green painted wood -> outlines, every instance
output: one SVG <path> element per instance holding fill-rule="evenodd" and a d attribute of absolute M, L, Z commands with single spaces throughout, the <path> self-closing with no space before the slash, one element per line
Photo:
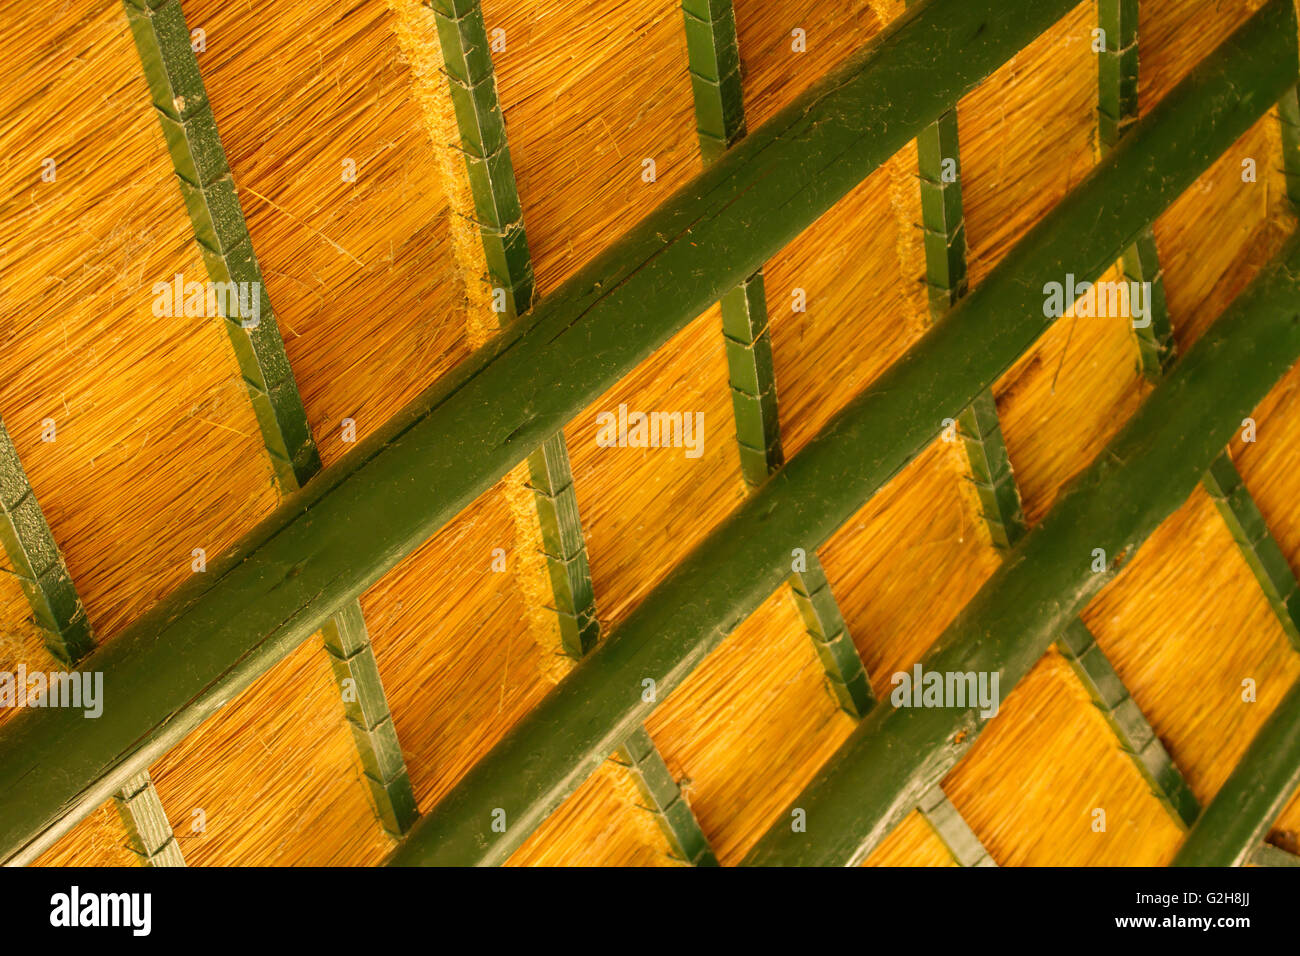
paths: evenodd
<path fill-rule="evenodd" d="M 1211 497 L 1282 627 L 1295 648 L 1300 651 L 1300 630 L 1297 619 L 1300 608 L 1300 585 L 1279 545 L 1270 532 L 1262 515 L 1231 458 L 1225 450 L 1215 461 L 1204 477 L 1202 484 Z"/>
<path fill-rule="evenodd" d="M 649 734 L 642 726 L 632 732 L 619 750 L 619 759 L 631 772 L 646 802 L 645 809 L 654 814 L 674 851 L 682 860 L 693 866 L 718 866 L 717 859 L 687 800 L 683 795 L 679 781 L 674 778 Z"/>
<path fill-rule="evenodd" d="M 682 0 L 689 64 L 701 151 L 706 165 L 717 159 L 746 132 L 739 53 L 732 0 Z"/>
<path fill-rule="evenodd" d="M 645 218 L 550 297 L 439 381 L 270 516 L 229 552 L 93 656 L 123 686 L 138 688 L 88 731 L 56 709 L 19 715 L 0 738 L 0 859 L 19 858 L 107 798 L 116 784 L 148 764 L 315 632 L 335 610 L 354 599 L 668 338 L 769 258 L 960 97 L 1068 10 L 1068 0 L 932 0 L 903 16 Z M 910 431 L 888 417 L 854 447 L 898 451 L 930 430 L 931 420 L 916 420 L 918 410 L 940 408 L 951 415 L 975 398 L 976 388 L 954 409 L 932 392 L 941 375 L 914 381 L 901 417 Z M 1014 334 L 963 338 L 962 352 L 931 342 L 960 393 L 962 381 L 991 382 L 979 373 L 1024 349 Z M 1099 218 L 1103 237 L 1134 212 L 1131 203 L 1095 202 L 1086 218 Z M 1175 156 L 1162 182 L 1178 186 L 1184 168 L 1198 169 L 1200 149 Z M 1208 137 L 1217 109 L 1186 118 L 1190 140 Z M 1146 154 L 1129 151 L 1129 180 L 1151 176 Z M 1022 312 L 1042 309 L 1022 288 Z M 4 781 L 25 780 L 21 794 Z"/>
<path fill-rule="evenodd" d="M 150 776 L 146 770 L 132 777 L 113 799 L 128 835 L 128 848 L 138 857 L 141 864 L 151 866 L 186 866 L 183 855 Z"/>
<path fill-rule="evenodd" d="M 320 461 L 265 288 L 200 72 L 179 0 L 123 0 L 151 95 L 211 283 L 246 283 L 259 302 L 256 316 L 243 314 L 228 301 L 223 309 L 229 334 L 277 477 L 284 491 L 292 490 L 320 468 Z"/>
<path fill-rule="evenodd" d="M 1256 735 L 1246 752 L 1191 830 L 1171 866 L 1238 866 L 1246 864 L 1259 848 L 1270 828 L 1300 785 L 1300 681 L 1291 688 Z M 1293 256 L 1293 269 L 1300 265 L 1300 256 Z"/>
<path fill-rule="evenodd" d="M 1300 356 L 1300 241 L 1294 240 L 1174 368 L 1092 466 L 1077 479 L 1050 514 L 1023 540 L 920 662 L 923 672 L 997 673 L 1003 700 L 1080 610 L 1118 573 L 1119 558 L 1132 555 L 1155 529 L 1182 504 L 1241 420 Z M 939 781 L 970 748 L 988 721 L 974 707 L 876 709 L 791 805 L 806 813 L 807 833 L 792 833 L 784 819 L 765 834 L 747 860 L 750 864 L 851 865 L 868 853 L 925 790 Z M 1091 571 L 1094 548 L 1105 550 L 1108 571 Z M 1295 789 L 1295 771 L 1283 781 L 1291 787 L 1275 799 L 1283 802 Z M 1188 837 L 1191 842 L 1211 812 L 1206 807 Z M 1267 751 L 1282 766 L 1289 758 L 1279 746 Z M 1218 814 L 1216 826 L 1241 827 Z M 1288 728 L 1295 738 L 1300 769 L 1300 730 Z M 1258 833 L 1246 845 L 1251 850 L 1263 836 Z"/>
<path fill-rule="evenodd" d="M 250 282 L 260 301 L 255 327 L 245 328 L 237 309 L 227 316 L 226 328 L 238 358 L 280 491 L 290 495 L 320 471 L 322 463 L 275 319 L 205 89 L 179 0 L 124 0 L 127 15 L 199 247 L 212 282 Z M 403 834 L 418 814 L 359 605 L 355 600 L 322 628 L 380 822 L 395 836 Z M 355 708 L 345 700 L 359 694 L 368 720 L 358 724 Z"/>
<path fill-rule="evenodd" d="M 1264 842 L 1250 856 L 1249 863 L 1258 866 L 1283 867 L 1300 867 L 1300 856 Z"/>
<path fill-rule="evenodd" d="M 959 865 L 965 867 L 996 867 L 997 865 L 970 826 L 947 797 L 941 787 L 936 785 L 926 792 L 918 805 L 918 809 Z"/>
<path fill-rule="evenodd" d="M 507 140 L 505 122 L 499 99 L 485 24 L 479 0 L 428 0 L 434 12 L 480 232 L 486 256 L 489 282 L 504 295 L 499 312 L 503 324 L 528 310 L 534 293 L 534 277 L 514 171 Z"/>
<path fill-rule="evenodd" d="M 1300 212 L 1300 101 L 1297 96 L 1297 88 L 1293 87 L 1280 98 L 1278 106 L 1283 152 L 1283 168 L 1286 181 L 1287 197 L 1294 211 Z"/>
<path fill-rule="evenodd" d="M 32 611 L 32 621 L 41 630 L 47 650 L 62 664 L 70 667 L 85 658 L 96 646 L 89 618 L 4 423 L 0 419 L 0 544 L 7 554 Z M 184 862 L 159 799 L 145 769 L 138 776 L 144 784 L 134 779 L 114 797 L 134 850 L 145 865 L 184 866 Z"/>
<path fill-rule="evenodd" d="M 1098 24 L 1105 36 L 1105 49 L 1098 54 L 1098 134 L 1103 154 L 1116 146 L 1137 120 L 1139 112 L 1139 9 L 1138 0 L 1097 0 Z M 1123 259 L 1125 280 L 1151 283 L 1148 323 L 1132 330 L 1139 349 L 1140 366 L 1145 376 L 1154 381 L 1167 369 L 1174 356 L 1173 332 L 1165 298 L 1162 274 L 1158 261 L 1154 233 L 1148 229 L 1141 234 L 1134 245 L 1125 251 Z"/>
<path fill-rule="evenodd" d="M 842 709 L 855 718 L 865 716 L 876 702 L 862 659 L 851 637 L 820 562 L 815 553 L 809 553 L 807 560 L 808 571 L 794 574 L 790 580 L 792 592 L 804 623 L 824 670 L 833 694 Z"/>
<path fill-rule="evenodd" d="M 1152 793 L 1184 828 L 1191 826 L 1199 814 L 1200 806 L 1187 782 L 1090 631 L 1081 619 L 1074 618 L 1056 641 L 1057 647 L 1089 693 L 1093 703 L 1103 714 L 1123 749 L 1147 783 Z"/>
<path fill-rule="evenodd" d="M 971 478 L 981 503 L 981 513 L 994 547 L 1004 553 L 1015 545 L 1028 529 L 1018 489 L 1001 429 L 993 389 L 986 389 L 957 419 L 971 473 Z"/>
<path fill-rule="evenodd" d="M 614 632 L 422 818 L 390 860 L 398 865 L 498 863 L 654 709 L 644 695 L 644 680 L 654 680 L 660 701 L 789 576 L 791 548 L 816 549 L 940 433 L 942 420 L 967 406 L 1021 355 L 1053 321 L 1042 314 L 1042 286 L 1069 273 L 1093 282 L 1115 261 L 1122 249 L 1257 119 L 1296 76 L 1295 19 L 1288 0 L 1274 0 L 1198 68 L 1020 242 L 990 275 L 866 391 L 849 402 L 816 437 L 684 559 Z M 1232 397 L 1261 394 L 1291 344 L 1268 322 L 1241 323 L 1229 320 L 1159 393 L 1180 395 L 1171 411 L 1163 397 L 1137 418 L 1146 440 L 1165 435 L 1213 392 L 1218 415 L 1237 411 Z M 1162 457 L 1160 474 L 1098 510 L 1100 538 L 1152 494 L 1168 494 L 1180 472 Z M 1076 610 L 1053 589 L 1058 618 L 1025 668 L 1040 656 Z M 1015 572 L 1038 548 L 1031 532 L 995 576 Z M 1014 639 L 1037 641 L 1008 626 L 982 646 L 984 655 Z M 1122 442 L 1102 464 L 1136 458 L 1135 470 L 1152 463 Z M 505 808 L 510 824 L 505 835 L 490 831 L 492 808 Z M 928 787 L 908 787 L 899 805 L 914 806 Z M 1218 344 L 1226 360 L 1218 367 L 1199 358 Z M 1261 299 L 1284 281 L 1272 269 L 1264 291 L 1247 298 Z M 1037 540 L 1055 540 L 1058 520 L 1039 527 Z M 1217 340 L 1239 325 L 1249 325 L 1242 339 L 1223 343 Z M 1184 442 L 1227 437 L 1201 427 Z M 932 742 L 906 750 L 928 763 Z M 876 708 L 861 727 L 877 727 L 882 708 Z M 753 142 L 757 132 L 743 140 L 719 165 Z M 1250 348 L 1250 362 L 1234 363 L 1239 352 Z M 1185 387 L 1187 377 L 1197 377 L 1199 390 Z M 893 786 L 887 773 L 872 785 Z"/>
<path fill-rule="evenodd" d="M 0 420 L 0 540 L 31 608 L 33 621 L 41 631 L 46 646 L 53 655 L 65 664 L 75 664 L 94 649 L 94 641 L 87 614 L 4 423 Z"/>

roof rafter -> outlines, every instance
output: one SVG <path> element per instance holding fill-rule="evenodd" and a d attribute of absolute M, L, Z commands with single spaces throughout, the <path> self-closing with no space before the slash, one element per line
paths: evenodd
<path fill-rule="evenodd" d="M 179 0 L 123 0 L 155 108 L 209 278 L 213 283 L 248 283 L 260 302 L 255 316 L 239 315 L 240 301 L 229 295 L 222 300 L 226 330 L 239 362 L 281 494 L 291 494 L 320 471 L 322 464 L 273 312 L 204 84 Z M 320 627 L 379 821 L 393 836 L 401 836 L 419 814 L 359 602 L 354 599 Z"/>
<path fill-rule="evenodd" d="M 1051 320 L 1042 315 L 1040 289 L 1045 282 L 1069 271 L 1089 282 L 1103 274 L 1133 236 L 1151 222 L 1261 114 L 1296 76 L 1295 49 L 1284 44 L 1296 21 L 1288 0 L 1275 0 L 1182 83 L 1131 137 L 1034 227 L 983 283 L 903 357 L 836 415 L 829 425 L 695 549 L 593 654 L 528 715 L 420 822 L 394 854 L 394 863 L 492 863 L 508 854 L 515 836 L 490 833 L 490 808 L 506 807 L 516 829 L 527 832 L 584 779 L 614 744 L 653 709 L 639 695 L 640 679 L 650 677 L 668 692 L 788 576 L 790 545 L 818 546 L 939 433 L 941 420 L 970 403 L 1033 342 Z M 904 796 L 909 808 L 917 803 L 925 788 Z M 757 133 L 735 147 L 742 151 Z"/>

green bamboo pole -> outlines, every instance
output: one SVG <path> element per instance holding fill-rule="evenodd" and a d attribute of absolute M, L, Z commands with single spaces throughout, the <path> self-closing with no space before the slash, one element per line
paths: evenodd
<path fill-rule="evenodd" d="M 940 786 L 936 785 L 924 794 L 917 808 L 959 865 L 965 867 L 996 867 L 997 865 L 979 839 L 946 795 Z"/>
<path fill-rule="evenodd" d="M 923 672 L 997 673 L 1004 699 L 1085 604 L 1116 574 L 1122 558 L 1135 552 L 1149 535 L 1184 502 L 1235 427 L 1300 356 L 1300 241 L 1294 240 L 1202 339 L 1181 359 L 1115 439 L 959 615 L 921 662 Z M 921 792 L 938 781 L 967 752 L 987 722 L 975 707 L 880 709 L 862 725 L 792 804 L 807 815 L 807 833 L 792 833 L 784 819 L 766 833 L 746 861 L 752 864 L 852 864 L 871 850 Z M 1294 759 L 1275 738 L 1253 767 L 1255 774 L 1277 774 L 1266 806 L 1252 788 L 1250 800 L 1260 819 L 1291 796 L 1300 766 L 1300 723 L 1291 714 Z M 1203 811 L 1188 839 L 1193 843 L 1199 830 L 1240 836 L 1241 823 L 1229 823 L 1210 806 Z M 1104 573 L 1092 572 L 1092 552 L 1103 548 L 1109 565 Z M 1260 837 L 1252 836 L 1245 849 L 1253 849 Z"/>
<path fill-rule="evenodd" d="M 502 860 L 655 706 L 641 697 L 644 679 L 654 679 L 662 699 L 788 576 L 791 547 L 817 547 L 939 433 L 942 419 L 964 408 L 1006 370 L 1052 321 L 1043 315 L 1041 287 L 1070 272 L 1089 282 L 1103 274 L 1122 249 L 1262 114 L 1296 75 L 1295 18 L 1289 0 L 1274 0 L 1198 68 L 1107 158 L 1016 246 L 991 275 L 862 394 L 693 551 L 563 683 L 512 729 L 412 831 L 390 860 L 399 864 L 490 864 Z M 1203 389 L 1219 390 L 1218 411 L 1235 410 L 1229 396 L 1260 392 L 1288 346 L 1271 325 L 1220 349 L 1233 358 L 1250 343 L 1250 374 L 1217 389 L 1233 362 L 1206 369 L 1185 361 L 1183 367 L 1202 372 Z M 1099 515 L 1099 538 L 1142 499 L 1127 492 Z M 1051 605 L 1064 609 L 1031 664 L 1068 621 L 1073 602 L 1058 595 Z M 1182 407 L 1151 419 L 1150 434 L 1161 434 L 1190 411 Z M 505 809 L 510 824 L 505 835 L 490 831 L 493 808 Z M 1019 568 L 1028 536 L 995 577 Z M 914 807 L 928 787 L 914 787 L 901 800 Z M 1138 490 L 1172 487 L 1163 473 Z M 1188 392 L 1178 378 L 1160 393 Z M 1207 341 L 1214 342 L 1237 323 L 1228 322 Z M 861 726 L 876 726 L 880 707 Z M 1022 630 L 1006 628 L 1003 642 Z M 1001 645 L 991 637 L 983 653 Z M 745 150 L 757 132 L 735 148 Z M 875 786 L 889 786 L 887 774 Z"/>
<path fill-rule="evenodd" d="M 749 490 L 759 486 L 784 462 L 770 332 L 763 277 L 760 269 L 722 296 L 720 306 L 742 475 Z M 682 0 L 701 156 L 706 166 L 712 164 L 745 135 L 746 127 L 735 16 L 732 0 Z M 863 716 L 875 702 L 863 664 L 831 591 L 816 553 L 807 556 L 808 572 L 792 576 L 791 585 L 805 625 L 840 708 L 855 718 Z"/>
<path fill-rule="evenodd" d="M 76 664 L 94 650 L 94 640 L 88 616 L 4 423 L 0 419 L 0 544 L 7 554 L 50 653 L 67 667 Z M 131 781 L 114 797 L 133 849 L 145 865 L 184 866 L 184 860 L 158 796 L 144 770 L 139 776 L 143 781 Z"/>
<path fill-rule="evenodd" d="M 1151 792 L 1184 828 L 1191 826 L 1200 812 L 1199 804 L 1185 779 L 1090 631 L 1081 619 L 1074 618 L 1057 639 L 1057 647 L 1088 691 L 1095 706 L 1101 711 L 1121 745 L 1150 787 Z"/>
<path fill-rule="evenodd" d="M 632 773 L 646 802 L 646 809 L 654 814 L 675 852 L 686 862 L 694 866 L 717 866 L 717 859 L 688 802 L 645 727 L 638 727 L 627 738 L 619 751 L 619 759 Z"/>
<path fill-rule="evenodd" d="M 245 540 L 96 654 L 96 664 L 133 692 L 88 733 L 56 709 L 17 715 L 0 738 L 0 859 L 22 858 L 108 797 L 114 787 L 166 750 L 306 639 L 347 601 L 355 598 L 670 336 L 753 271 L 1007 58 L 1067 11 L 1069 0 L 931 0 L 901 18 L 688 184 L 558 290 L 429 389 L 249 533 Z M 932 344 L 959 387 L 974 358 L 985 371 L 1026 346 L 998 332 L 947 361 L 946 347 Z M 898 448 L 927 439 L 930 420 L 917 424 L 915 401 L 898 416 L 911 430 L 888 418 L 855 448 Z M 1199 168 L 1194 147 L 1171 160 L 1176 185 L 1181 167 Z M 933 406 L 947 407 L 924 379 L 911 384 Z M 1186 123 L 1194 134 L 1206 133 L 1204 119 L 1192 115 Z M 1101 221 L 1114 223 L 1111 203 L 1099 202 Z M 23 779 L 22 792 L 4 782 Z M 1042 308 L 1026 299 L 1022 311 Z"/>
<path fill-rule="evenodd" d="M 281 492 L 290 495 L 321 470 L 321 460 L 274 316 L 199 68 L 179 0 L 124 0 L 127 16 L 202 256 L 212 282 L 250 282 L 260 301 L 255 326 L 245 329 L 236 305 L 225 321 Z M 355 600 L 322 626 L 324 644 L 344 699 L 344 705 L 380 821 L 392 835 L 402 836 L 418 812 L 360 606 Z"/>
<path fill-rule="evenodd" d="M 1103 153 L 1113 149 L 1132 128 L 1139 115 L 1138 83 L 1139 79 L 1139 0 L 1097 0 L 1098 23 L 1105 36 L 1105 48 L 1098 56 L 1098 133 Z M 1158 379 L 1173 359 L 1173 336 L 1153 232 L 1148 228 L 1123 255 L 1125 280 L 1151 283 L 1151 294 L 1148 300 L 1148 325 L 1132 330 L 1138 344 L 1141 370 L 1150 380 Z"/>
<path fill-rule="evenodd" d="M 1296 682 L 1256 735 L 1246 752 L 1211 802 L 1207 805 L 1172 863 L 1176 866 L 1239 866 L 1245 864 L 1259 848 L 1270 827 L 1300 785 L 1300 682 Z M 1300 256 L 1292 255 L 1292 268 L 1300 268 Z M 1292 305 L 1291 321 L 1296 321 L 1296 313 Z"/>

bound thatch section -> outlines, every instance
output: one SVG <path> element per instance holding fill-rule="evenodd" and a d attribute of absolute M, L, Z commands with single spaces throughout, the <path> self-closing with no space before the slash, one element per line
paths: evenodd
<path fill-rule="evenodd" d="M 854 817 L 840 790 L 886 718 L 896 678 L 989 615 L 981 647 L 1017 639 L 989 609 L 1006 583 L 1090 557 L 1027 550 L 1092 503 L 1072 493 L 1164 446 L 1116 459 L 1128 426 L 1163 389 L 1210 387 L 1177 379 L 1180 364 L 1288 244 L 1300 185 L 1300 108 L 1275 96 L 1244 120 L 1218 102 L 1199 110 L 1214 156 L 1185 158 L 1188 186 L 1147 216 L 1141 198 L 1165 187 L 1126 150 L 1164 104 L 1205 94 L 1182 86 L 1257 9 L 1296 33 L 1288 0 L 1095 0 L 1061 8 L 1014 45 L 1004 10 L 975 66 L 928 63 L 945 98 L 924 118 L 900 100 L 845 116 L 823 107 L 827 74 L 845 68 L 836 95 L 854 96 L 877 53 L 935 42 L 950 0 L 764 4 L 755 0 L 367 0 L 249 5 L 223 0 L 130 0 L 108 7 L 73 4 L 0 18 L 4 68 L 0 182 L 0 519 L 0 673 L 47 671 L 155 659 L 215 646 L 263 612 L 252 584 L 220 614 L 209 593 L 235 577 L 219 558 L 248 533 L 243 569 L 293 534 L 263 541 L 265 518 L 314 526 L 321 545 L 264 572 L 290 590 L 335 548 L 375 545 L 297 607 L 311 636 L 287 620 L 230 667 L 199 653 L 185 706 L 144 703 L 120 751 L 113 697 L 131 693 L 105 665 L 105 735 L 66 768 L 35 751 L 54 710 L 0 706 L 0 778 L 38 764 L 53 782 L 0 793 L 0 859 L 44 864 L 373 865 L 389 860 L 524 865 L 662 865 L 837 861 L 877 865 L 1161 865 L 1229 845 L 1210 808 L 1262 759 L 1251 745 L 1296 706 L 1300 547 L 1298 374 L 1242 373 L 1265 396 L 1196 490 L 1172 502 L 1149 538 L 1136 519 L 1093 580 L 1061 591 L 1068 620 L 1002 689 L 997 715 L 878 768 L 899 789 Z M 1162 288 L 1173 351 L 1134 328 L 1134 309 L 1101 318 L 1071 304 L 1004 363 L 991 355 L 1030 324 L 1017 272 L 1068 218 L 1080 186 L 1107 164 L 1130 171 L 1129 190 L 1079 228 L 1081 248 L 1111 212 L 1134 219 L 1097 270 L 1103 282 L 1150 281 Z M 985 317 L 988 356 L 951 353 L 916 402 L 974 387 L 963 404 L 923 425 L 872 420 L 850 464 L 804 465 L 852 415 L 890 397 L 899 367 L 930 369 L 950 308 Z M 155 283 L 208 280 L 216 267 L 261 277 L 267 309 L 256 337 L 222 315 L 158 315 Z M 425 447 L 390 421 L 450 421 L 460 394 L 515 360 L 519 374 L 450 425 L 458 431 L 376 501 L 362 465 Z M 851 182 L 813 144 L 824 125 L 890 123 L 912 131 Z M 1245 841 L 1300 853 L 1300 784 L 1281 744 L 1272 765 L 1288 783 Z M 96 652 L 61 658 L 40 608 L 43 581 L 81 602 Z M 772 155 L 801 157 L 789 204 L 747 221 L 728 220 L 777 173 L 742 178 Z M 608 440 L 608 424 L 643 412 L 699 422 L 698 443 Z M 1096 29 L 1119 20 L 1137 39 L 1136 75 L 1100 77 Z M 1286 57 L 1267 49 L 1240 107 L 1297 79 Z M 807 505 L 811 529 L 831 499 L 848 520 L 786 541 L 776 514 Z M 549 343 L 582 340 L 606 368 L 528 364 Z M 418 541 L 392 535 L 385 508 L 410 495 Z M 755 557 L 750 573 L 726 575 L 698 555 Z M 834 499 L 858 479 L 856 468 L 881 472 L 869 497 Z M 50 574 L 23 571 L 44 535 L 55 545 Z M 668 217 L 687 189 L 699 189 L 699 222 Z M 1106 114 L 1110 81 L 1131 94 L 1125 117 Z M 616 298 L 642 271 L 659 283 L 639 297 Z M 183 728 L 143 759 L 134 749 Z M 448 493 L 442 470 L 471 476 Z M 342 512 L 316 494 L 350 495 Z M 806 832 L 799 813 L 826 809 Z M 710 222 L 732 238 L 719 253 Z M 750 601 L 752 581 L 778 584 Z"/>

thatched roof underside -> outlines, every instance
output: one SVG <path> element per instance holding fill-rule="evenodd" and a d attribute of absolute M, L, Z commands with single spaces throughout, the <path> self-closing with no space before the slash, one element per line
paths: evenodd
<path fill-rule="evenodd" d="M 0 178 L 0 413 L 101 646 L 191 576 L 194 548 L 217 556 L 275 508 L 282 494 L 222 318 L 153 317 L 154 282 L 207 277 L 123 7 L 75 1 L 0 17 L 4 70 Z M 412 0 L 181 1 L 187 26 L 205 31 L 198 63 L 306 417 L 325 466 L 374 430 L 493 335 L 498 324 L 433 11 Z M 703 169 L 680 0 L 482 0 L 500 101 L 540 299 Z M 360 600 L 415 802 L 426 813 L 569 672 L 527 469 L 523 464 L 383 577 Z M 1081 617 L 1201 807 L 1209 803 L 1300 672 L 1300 657 L 1211 496 L 1199 488 L 1088 606 Z M 380 864 L 397 843 L 380 823 L 327 652 L 314 636 L 149 768 L 157 796 L 187 864 Z M 720 312 L 714 305 L 565 426 L 597 617 L 607 633 L 745 499 Z M 996 864 L 1162 865 L 1174 858 L 1187 828 L 1144 778 L 1069 660 L 1054 647 L 1004 700 L 999 715 L 941 784 L 950 805 Z M 858 720 L 840 705 L 789 585 L 777 591 L 659 705 L 645 727 L 719 863 L 737 864 L 850 735 Z M 782 443 L 787 460 L 930 328 L 917 147 L 909 144 L 766 264 L 764 275 Z M 910 669 L 1004 559 L 988 529 L 963 445 L 937 439 L 820 549 L 820 561 L 879 706 L 887 706 L 893 673 Z M 1099 160 L 1096 3 L 1083 2 L 957 104 L 969 282 L 974 288 Z M 992 394 L 1026 520 L 1032 528 L 1152 392 L 1128 319 L 1064 316 L 996 383 Z M 1156 222 L 1154 233 L 1177 353 L 1190 348 L 1293 231 L 1276 109 L 1263 117 Z M 733 0 L 746 123 L 752 130 L 903 13 L 902 0 Z M 510 864 L 675 865 L 683 862 L 629 770 L 613 755 L 514 852 Z M 1227 449 L 1292 571 L 1300 574 L 1300 370 L 1292 370 L 1256 410 L 1257 439 Z M 1141 4 L 1139 110 L 1144 115 L 1260 3 L 1252 0 L 1147 0 Z M 703 412 L 703 453 L 597 445 L 598 414 L 628 409 Z M 110 800 L 56 841 L 39 863 L 105 865 L 137 860 L 122 815 Z M 0 573 L 0 670 L 58 670 L 15 574 Z M 870 865 L 954 865 L 951 837 L 916 810 L 868 856 Z M 1300 852 L 1300 793 L 1270 831 L 1273 845 Z M 1241 182 L 1245 158 L 1257 161 L 1258 182 Z M 807 52 L 791 51 L 792 29 L 806 31 Z"/>

